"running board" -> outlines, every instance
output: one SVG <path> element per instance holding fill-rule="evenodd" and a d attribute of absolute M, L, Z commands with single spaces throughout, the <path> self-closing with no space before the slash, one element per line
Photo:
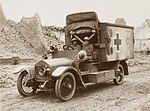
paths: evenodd
<path fill-rule="evenodd" d="M 89 71 L 83 71 L 85 72 L 81 72 L 81 76 L 87 75 L 90 74 Z"/>
<path fill-rule="evenodd" d="M 114 78 L 115 76 L 115 71 L 113 70 L 107 70 L 105 71 L 94 72 L 89 74 L 88 75 L 89 83 L 98 83 L 106 81 Z"/>
<path fill-rule="evenodd" d="M 94 85 L 96 83 L 85 83 L 85 87 L 86 86 Z"/>

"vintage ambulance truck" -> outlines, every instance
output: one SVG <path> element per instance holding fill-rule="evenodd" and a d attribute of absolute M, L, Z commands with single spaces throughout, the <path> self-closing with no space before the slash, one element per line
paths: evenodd
<path fill-rule="evenodd" d="M 37 89 L 46 89 L 44 90 L 54 89 L 57 98 L 62 101 L 66 101 L 71 99 L 75 93 L 76 87 L 81 86 L 85 87 L 85 88 L 89 85 L 91 85 L 110 80 L 113 80 L 116 85 L 122 84 L 124 79 L 124 75 L 128 75 L 129 74 L 127 65 L 126 60 L 133 58 L 134 44 L 134 38 L 133 27 L 129 26 L 118 25 L 110 23 L 104 23 L 99 21 L 97 16 L 95 12 L 85 12 L 81 13 L 70 14 L 66 18 L 66 33 L 64 49 L 63 51 L 59 51 L 55 49 L 55 48 L 51 46 L 51 52 L 52 57 L 50 58 L 45 57 L 45 59 L 39 61 L 33 66 L 20 67 L 15 70 L 13 74 L 19 74 L 18 78 L 17 87 L 20 94 L 24 96 L 30 96 L 34 94 Z M 83 46 L 85 37 L 89 37 L 89 42 L 93 45 L 94 49 L 93 51 L 95 55 L 94 58 L 87 59 L 87 54 L 85 50 L 84 52 Z M 78 43 L 81 47 L 81 50 L 75 50 L 71 45 L 71 41 L 73 38 L 77 39 Z"/>

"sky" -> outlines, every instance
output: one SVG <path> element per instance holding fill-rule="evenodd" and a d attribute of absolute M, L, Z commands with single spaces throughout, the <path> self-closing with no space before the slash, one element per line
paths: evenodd
<path fill-rule="evenodd" d="M 36 11 L 39 15 L 41 19 L 42 24 L 52 26 L 52 25 L 57 26 L 61 26 L 61 27 L 65 26 L 65 19 L 67 15 L 73 13 L 90 11 L 94 11 L 97 13 L 98 17 L 101 22 L 109 22 L 114 23 L 115 19 L 117 18 L 121 18 L 123 17 L 127 23 L 127 25 L 136 26 L 134 27 L 141 25 L 148 17 L 150 20 L 150 0 L 0 0 L 0 3 L 7 18 L 18 22 L 21 20 L 22 16 L 27 17 L 32 17 Z"/>

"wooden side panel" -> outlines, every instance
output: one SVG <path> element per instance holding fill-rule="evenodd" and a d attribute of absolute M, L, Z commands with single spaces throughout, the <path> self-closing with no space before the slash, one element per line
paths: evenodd
<path fill-rule="evenodd" d="M 105 24 L 102 24 L 101 27 L 101 42 L 104 43 L 105 43 L 106 47 L 104 48 L 100 48 L 102 54 L 101 55 L 101 61 L 104 62 L 111 61 L 122 60 L 126 59 L 133 58 L 134 45 L 134 41 L 133 28 L 122 27 Z"/>

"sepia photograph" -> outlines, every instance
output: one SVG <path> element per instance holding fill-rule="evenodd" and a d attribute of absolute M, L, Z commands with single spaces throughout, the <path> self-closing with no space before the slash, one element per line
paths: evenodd
<path fill-rule="evenodd" d="M 66 0 L 0 0 L 0 111 L 150 111 L 150 0 Z"/>

